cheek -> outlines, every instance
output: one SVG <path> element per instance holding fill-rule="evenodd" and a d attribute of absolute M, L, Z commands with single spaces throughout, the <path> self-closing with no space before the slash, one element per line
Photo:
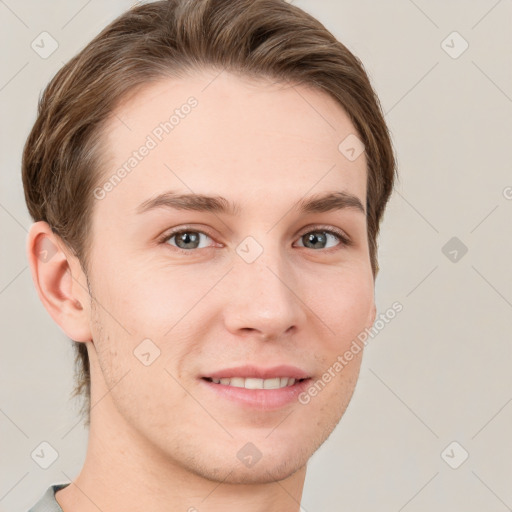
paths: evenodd
<path fill-rule="evenodd" d="M 113 329 L 125 338 L 129 333 L 134 337 L 161 337 L 172 328 L 195 302 L 206 292 L 208 283 L 203 281 L 191 287 L 187 276 L 179 270 L 174 272 L 156 271 L 150 271 L 148 266 L 130 267 L 126 266 L 108 270 L 104 269 L 95 287 L 97 301 L 103 306 L 105 314 L 103 319 Z"/>
<path fill-rule="evenodd" d="M 353 272 L 343 271 L 330 279 L 328 291 L 320 298 L 316 307 L 320 317 L 329 328 L 330 335 L 323 337 L 321 373 L 302 397 L 303 403 L 307 403 L 311 413 L 329 419 L 327 431 L 333 428 L 345 410 L 351 398 L 358 379 L 364 347 L 356 338 L 371 323 L 374 301 L 373 278 L 367 274 L 354 268 Z"/>
<path fill-rule="evenodd" d="M 119 272 L 99 282 L 95 293 L 101 306 L 97 306 L 96 318 L 93 334 L 106 375 L 112 384 L 129 370 L 136 382 L 162 381 L 161 385 L 167 385 L 170 378 L 163 370 L 168 367 L 177 378 L 181 375 L 183 362 L 189 360 L 191 353 L 199 351 L 203 333 L 210 328 L 210 323 L 202 321 L 207 310 L 212 309 L 211 296 L 204 298 L 218 279 L 214 273 L 198 276 L 197 272 L 192 276 L 190 270 L 180 269 L 171 270 Z M 137 355 L 154 361 L 147 368 L 137 359 Z"/>
<path fill-rule="evenodd" d="M 361 275 L 352 275 L 348 273 L 334 277 L 327 281 L 329 285 L 326 292 L 318 296 L 315 310 L 333 335 L 332 348 L 340 349 L 357 337 L 357 335 L 365 329 L 372 320 L 371 315 L 374 303 L 374 295 L 373 280 Z"/>

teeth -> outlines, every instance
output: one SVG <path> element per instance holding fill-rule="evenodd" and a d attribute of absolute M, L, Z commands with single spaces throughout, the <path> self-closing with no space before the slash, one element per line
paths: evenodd
<path fill-rule="evenodd" d="M 248 389 L 263 389 L 263 384 L 264 380 L 263 379 L 253 378 L 246 378 L 245 381 L 245 388 Z"/>
<path fill-rule="evenodd" d="M 297 379 L 284 377 L 279 377 L 266 379 L 233 377 L 233 378 L 210 379 L 213 383 L 249 389 L 278 389 L 294 385 Z"/>
<path fill-rule="evenodd" d="M 236 377 L 230 379 L 230 383 L 228 385 L 235 387 L 245 387 L 245 379 L 243 378 Z"/>
<path fill-rule="evenodd" d="M 263 385 L 264 389 L 277 389 L 281 387 L 281 380 L 278 376 L 277 378 L 266 379 L 263 381 Z M 287 380 L 286 381 L 286 386 L 288 379 L 286 378 L 282 378 Z"/>

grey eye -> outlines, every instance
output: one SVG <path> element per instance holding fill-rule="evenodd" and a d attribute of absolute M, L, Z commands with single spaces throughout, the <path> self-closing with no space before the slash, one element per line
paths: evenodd
<path fill-rule="evenodd" d="M 204 245 L 200 247 L 201 241 L 201 236 L 207 239 L 210 239 L 207 235 L 201 232 L 197 231 L 193 231 L 183 231 L 173 234 L 168 238 L 168 242 L 171 242 L 175 238 L 175 242 L 171 244 L 181 249 L 187 250 L 196 249 L 204 247 Z"/>
<path fill-rule="evenodd" d="M 313 231 L 305 234 L 299 239 L 302 241 L 303 247 L 314 249 L 322 249 L 336 246 L 340 240 L 338 236 L 327 231 Z M 328 247 L 327 246 L 329 240 L 335 241 Z"/>

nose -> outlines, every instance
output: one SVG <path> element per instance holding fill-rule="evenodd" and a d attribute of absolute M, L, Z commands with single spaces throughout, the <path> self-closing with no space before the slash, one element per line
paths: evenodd
<path fill-rule="evenodd" d="M 249 263 L 237 256 L 230 277 L 227 303 L 224 308 L 224 322 L 227 330 L 238 336 L 253 337 L 265 340 L 276 340 L 288 336 L 299 329 L 306 320 L 305 302 L 306 298 L 301 296 L 300 288 L 296 273 L 289 262 L 285 261 L 285 257 L 276 250 L 271 255 L 268 249 L 255 261 Z"/>

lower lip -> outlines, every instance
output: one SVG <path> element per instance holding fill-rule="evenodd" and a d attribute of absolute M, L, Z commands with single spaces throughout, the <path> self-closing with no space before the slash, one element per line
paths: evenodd
<path fill-rule="evenodd" d="M 249 389 L 213 383 L 205 379 L 200 379 L 203 384 L 217 395 L 251 409 L 268 410 L 268 411 L 279 409 L 294 402 L 298 402 L 298 395 L 307 389 L 310 384 L 311 378 L 295 382 L 292 386 L 276 389 Z"/>

